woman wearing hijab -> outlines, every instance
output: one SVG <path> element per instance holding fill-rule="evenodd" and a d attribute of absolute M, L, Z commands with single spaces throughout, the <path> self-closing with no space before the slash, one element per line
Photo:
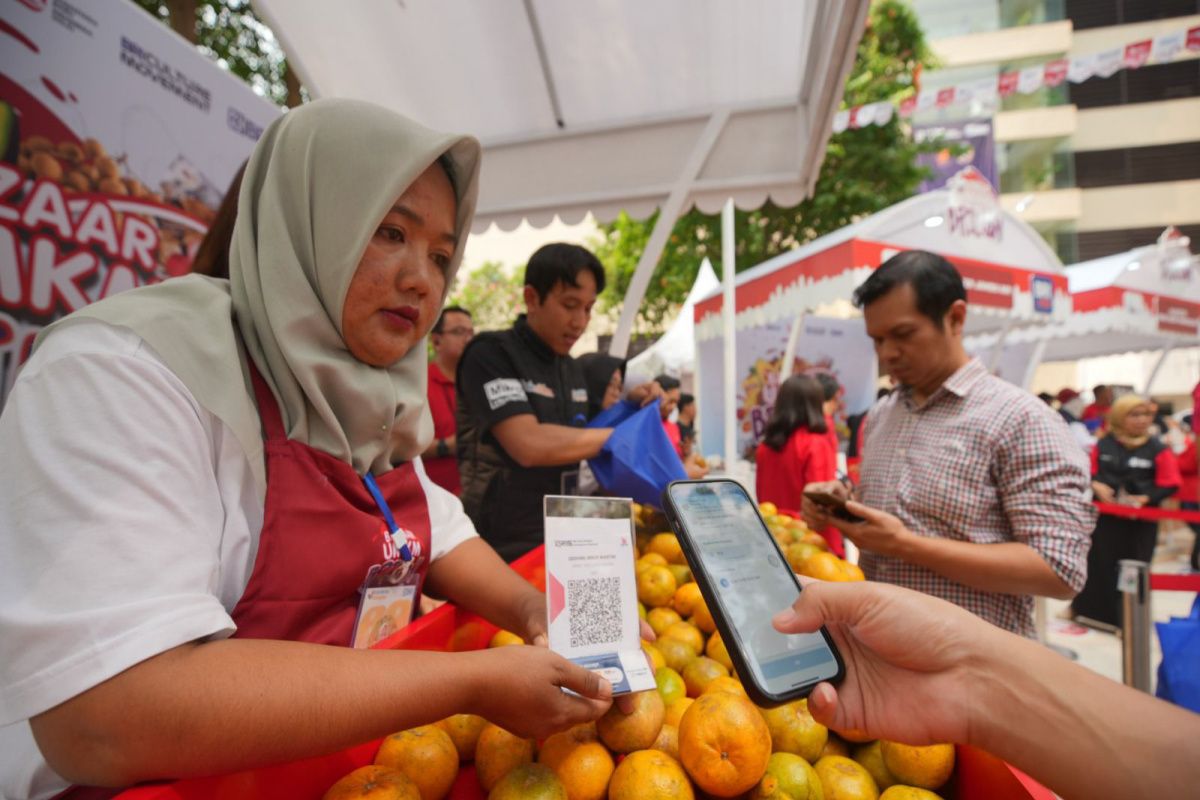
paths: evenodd
<path fill-rule="evenodd" d="M 1122 396 L 1113 403 L 1107 415 L 1108 433 L 1099 440 L 1092 454 L 1092 486 L 1096 501 L 1141 507 L 1157 507 L 1162 501 L 1176 492 L 1181 483 L 1178 465 L 1171 449 L 1149 433 L 1154 414 L 1151 402 L 1133 394 Z M 1151 562 L 1155 548 L 1158 525 L 1156 521 L 1131 519 L 1102 513 L 1094 531 L 1088 558 L 1087 583 L 1071 605 L 1076 616 L 1111 626 L 1121 627 L 1121 606 L 1116 586 L 1119 560 L 1128 559 Z"/>
<path fill-rule="evenodd" d="M 153 779 L 220 773 L 328 752 L 460 712 L 474 712 L 520 734 L 541 736 L 602 714 L 611 701 L 607 682 L 541 647 L 513 647 L 473 653 L 378 651 L 347 648 L 404 625 L 423 591 L 436 592 L 537 643 L 545 643 L 545 600 L 506 566 L 473 531 L 457 499 L 428 480 L 418 457 L 433 436 L 426 395 L 426 337 L 458 266 L 475 204 L 479 146 L 473 139 L 436 133 L 370 103 L 325 99 L 291 111 L 266 130 L 246 167 L 230 255 L 230 281 L 188 276 L 98 302 L 44 331 L 0 418 L 0 743 L 0 796 L 43 798 L 75 784 L 116 787 Z M 359 615 L 360 600 L 379 589 L 388 602 Z M 104 796 L 78 786 L 69 796 Z"/>
<path fill-rule="evenodd" d="M 595 352 L 585 354 L 579 357 L 578 362 L 583 370 L 588 399 L 588 418 L 592 419 L 602 411 L 606 410 L 621 400 L 625 375 L 626 360 L 603 353 Z"/>

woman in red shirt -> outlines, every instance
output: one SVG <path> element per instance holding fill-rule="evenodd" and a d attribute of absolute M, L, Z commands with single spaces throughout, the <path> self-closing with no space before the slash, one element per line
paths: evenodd
<path fill-rule="evenodd" d="M 832 481 L 836 478 L 836 451 L 828 436 L 828 428 L 823 411 L 824 394 L 821 385 L 815 378 L 805 375 L 793 375 L 782 384 L 762 442 L 756 452 L 756 492 L 759 502 L 770 502 L 781 508 L 800 509 L 803 487 L 812 482 Z M 841 536 L 835 528 L 820 532 L 839 556 L 843 552 Z"/>

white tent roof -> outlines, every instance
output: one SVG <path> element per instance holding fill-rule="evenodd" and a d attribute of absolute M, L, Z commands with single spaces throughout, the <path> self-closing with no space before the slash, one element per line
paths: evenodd
<path fill-rule="evenodd" d="M 735 283 L 738 293 L 755 291 L 761 302 L 738 301 L 737 327 L 742 328 L 768 324 L 837 303 L 847 303 L 854 289 L 892 252 L 905 249 L 923 249 L 960 261 L 968 291 L 980 291 L 990 303 L 974 302 L 968 318 L 968 330 L 977 331 L 1045 324 L 1069 316 L 1071 306 L 1062 277 L 1064 270 L 1060 260 L 1035 229 L 1010 212 L 998 208 L 999 237 L 964 235 L 947 222 L 950 192 L 942 190 L 917 195 L 736 275 Z M 812 277 L 794 266 L 841 245 L 856 242 L 876 243 L 839 262 L 837 272 Z M 718 289 L 701 299 L 697 335 L 700 340 L 721 337 Z M 1056 278 L 1060 285 L 1056 289 L 1051 312 L 1037 313 L 1027 284 L 1030 273 Z M 1019 277 L 1006 285 L 996 285 L 1003 276 L 994 274 L 996 270 Z M 983 265 L 982 270 L 969 262 Z"/>
<path fill-rule="evenodd" d="M 697 301 L 720 285 L 709 258 L 704 258 L 696 279 L 672 326 L 652 346 L 629 361 L 626 370 L 626 385 L 633 385 L 650 380 L 663 373 L 679 375 L 682 371 L 692 369 L 695 361 L 694 308 Z"/>
<path fill-rule="evenodd" d="M 603 222 L 622 210 L 643 217 L 672 198 L 712 211 L 731 196 L 741 207 L 756 207 L 770 197 L 782 205 L 796 204 L 812 189 L 866 13 L 867 0 L 746 0 L 595 0 L 585 3 L 544 0 L 366 0 L 332 3 L 321 0 L 255 0 L 256 8 L 278 36 L 292 65 L 313 96 L 357 97 L 381 103 L 433 127 L 476 134 L 485 147 L 476 231 L 495 223 L 508 230 L 524 219 L 541 226 L 557 215 L 570 223 L 590 211 Z"/>
<path fill-rule="evenodd" d="M 1066 320 L 1037 329 L 1013 330 L 1006 342 L 1017 344 L 1044 342 L 1040 361 L 1067 361 L 1118 354 L 1200 344 L 1200 277 L 1195 268 L 1171 269 L 1168 260 L 1173 257 L 1156 244 L 1068 266 L 1066 272 L 1074 302 L 1074 313 Z M 991 346 L 995 336 L 970 337 L 966 344 L 971 351 L 980 352 Z"/>

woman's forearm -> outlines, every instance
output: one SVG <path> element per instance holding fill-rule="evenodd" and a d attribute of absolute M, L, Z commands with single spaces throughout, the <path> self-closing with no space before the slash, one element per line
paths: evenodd
<path fill-rule="evenodd" d="M 235 639 L 180 646 L 149 659 L 30 720 L 37 741 L 50 766 L 70 781 L 91 785 L 124 786 L 147 780 L 222 773 L 330 752 L 455 713 L 470 706 L 482 678 L 472 659 L 459 654 L 361 650 L 293 642 Z M 406 675 L 422 675 L 419 685 L 405 679 Z"/>
<path fill-rule="evenodd" d="M 461 608 L 481 616 L 500 627 L 527 636 L 543 632 L 545 608 L 543 595 L 505 563 L 486 542 L 477 537 L 464 542 L 433 564 L 428 577 L 428 585 L 437 595 L 446 598 Z M 538 630 L 529 631 L 532 616 L 538 624 Z"/>

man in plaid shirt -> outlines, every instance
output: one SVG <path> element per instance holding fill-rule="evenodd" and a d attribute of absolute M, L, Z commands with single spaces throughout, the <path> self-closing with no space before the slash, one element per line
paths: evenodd
<path fill-rule="evenodd" d="M 834 517 L 807 498 L 803 502 L 803 515 L 816 530 L 831 522 L 862 550 L 861 566 L 868 578 L 916 589 L 952 601 L 998 626 L 1024 636 L 1034 636 L 1033 595 L 1070 599 L 1083 587 L 1095 511 L 1091 504 L 1089 464 L 1060 417 L 1036 397 L 988 373 L 982 363 L 966 354 L 961 340 L 968 307 L 962 278 L 944 257 L 912 250 L 888 259 L 853 294 L 883 367 L 900 388 L 871 409 L 865 424 L 859 502 L 849 501 L 845 509 L 864 521 L 851 523 Z M 847 495 L 841 483 L 806 486 Z"/>

